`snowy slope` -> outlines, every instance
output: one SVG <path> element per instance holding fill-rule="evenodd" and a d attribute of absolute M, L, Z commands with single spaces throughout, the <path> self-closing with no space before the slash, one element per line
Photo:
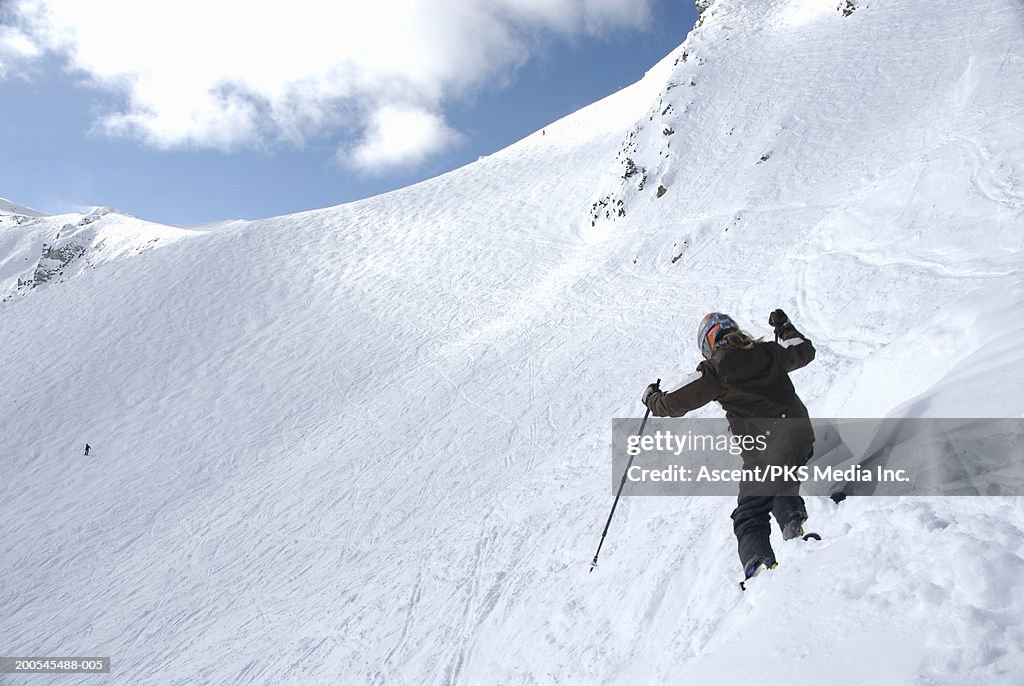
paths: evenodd
<path fill-rule="evenodd" d="M 85 270 L 123 259 L 191 235 L 196 232 L 153 224 L 107 208 L 97 207 L 85 214 L 47 215 L 10 203 L 0 203 L 0 301 L 5 302 L 35 289 L 71 279 Z"/>
<path fill-rule="evenodd" d="M 1024 194 L 1024 9 L 1014 0 L 963 3 L 910 0 L 862 3 L 849 15 L 812 0 L 717 0 L 685 43 L 638 84 L 461 170 L 394 193 L 316 212 L 192 231 L 156 226 L 122 215 L 0 218 L 0 339 L 4 342 L 1 438 L 10 448 L 0 512 L 0 651 L 9 655 L 110 654 L 113 683 L 748 683 L 755 672 L 789 683 L 1015 683 L 1024 676 L 1024 508 L 1013 498 L 813 500 L 810 513 L 826 540 L 815 548 L 778 545 L 782 565 L 748 594 L 738 594 L 728 499 L 634 499 L 621 504 L 595 574 L 586 574 L 610 501 L 609 419 L 640 413 L 639 391 L 656 377 L 678 383 L 697 361 L 690 333 L 703 312 L 722 308 L 759 334 L 772 307 L 784 306 L 819 348 L 818 361 L 793 377 L 813 413 L 824 416 L 1024 416 L 1019 341 Z M 44 287 L 18 288 L 18 280 L 66 224 L 85 251 Z M 63 677 L 50 683 L 92 683 L 96 677 Z"/>
<path fill-rule="evenodd" d="M 28 207 L 19 205 L 4 198 L 0 198 L 0 214 L 8 214 L 19 215 L 29 217 L 37 217 L 44 216 L 44 213 L 38 211 Z"/>

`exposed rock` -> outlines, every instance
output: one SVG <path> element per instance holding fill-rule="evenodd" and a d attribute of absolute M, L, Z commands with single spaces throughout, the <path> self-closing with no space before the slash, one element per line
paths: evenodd
<path fill-rule="evenodd" d="M 715 0 L 695 0 L 696 10 L 697 8 L 698 17 L 704 13 L 707 10 L 714 4 Z"/>
<path fill-rule="evenodd" d="M 625 170 L 624 174 L 622 178 L 625 180 L 630 178 L 640 172 L 635 163 L 632 159 L 627 157 L 625 161 Z"/>
<path fill-rule="evenodd" d="M 622 198 L 614 202 L 610 196 L 606 196 L 594 202 L 591 208 L 591 226 L 596 226 L 596 222 L 601 219 L 609 220 L 624 217 L 626 213 L 624 207 L 624 203 Z"/>
<path fill-rule="evenodd" d="M 74 243 L 70 243 L 58 248 L 52 247 L 45 248 L 41 258 L 32 277 L 32 287 L 48 282 L 56 276 L 62 274 L 64 268 L 85 253 L 85 247 Z"/>
<path fill-rule="evenodd" d="M 64 270 L 87 252 L 87 243 L 76 236 L 71 236 L 61 239 L 61 233 L 57 233 L 53 243 L 43 245 L 42 252 L 31 279 L 27 281 L 19 280 L 19 287 L 26 286 L 33 288 L 50 281 L 63 274 Z M 62 231 L 73 231 L 76 227 L 72 225 L 65 225 Z"/>

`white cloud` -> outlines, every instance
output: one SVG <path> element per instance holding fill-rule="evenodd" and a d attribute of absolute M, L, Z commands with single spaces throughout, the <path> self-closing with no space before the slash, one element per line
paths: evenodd
<path fill-rule="evenodd" d="M 420 161 L 459 138 L 444 122 L 445 105 L 508 73 L 528 58 L 528 46 L 538 33 L 566 37 L 645 25 L 651 0 L 393 0 L 386 2 L 291 0 L 287 5 L 239 0 L 177 0 L 173 3 L 135 0 L 6 0 L 0 23 L 0 70 L 13 70 L 47 52 L 66 57 L 71 70 L 84 74 L 96 87 L 119 94 L 122 107 L 98 120 L 97 128 L 113 134 L 129 135 L 161 148 L 191 146 L 226 150 L 284 142 L 298 144 L 313 136 L 358 135 L 362 138 L 347 158 L 364 169 L 382 169 Z M 404 126 L 388 125 L 404 117 Z"/>
<path fill-rule="evenodd" d="M 0 78 L 4 78 L 11 71 L 22 68 L 34 59 L 39 57 L 42 53 L 29 36 L 12 26 L 6 26 L 0 25 Z"/>
<path fill-rule="evenodd" d="M 361 170 L 372 173 L 379 172 L 409 164 L 415 165 L 459 139 L 460 135 L 449 127 L 440 116 L 421 108 L 407 108 L 384 105 L 371 115 L 363 137 L 349 154 L 342 153 L 344 160 Z"/>

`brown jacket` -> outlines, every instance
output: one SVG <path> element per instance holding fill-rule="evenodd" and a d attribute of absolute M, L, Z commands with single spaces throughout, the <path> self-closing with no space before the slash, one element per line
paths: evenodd
<path fill-rule="evenodd" d="M 657 391 L 648 398 L 647 405 L 655 416 L 682 416 L 713 401 L 718 401 L 726 413 L 732 432 L 737 435 L 750 433 L 743 419 L 781 418 L 808 419 L 808 411 L 795 391 L 788 373 L 809 364 L 815 357 L 814 346 L 794 329 L 788 327 L 783 333 L 784 343 L 757 342 L 749 349 L 718 347 L 710 359 L 701 362 L 697 367 L 698 377 L 676 390 L 668 393 Z M 794 449 L 801 453 L 805 449 L 809 453 L 814 440 L 809 421 L 788 422 L 796 432 Z"/>

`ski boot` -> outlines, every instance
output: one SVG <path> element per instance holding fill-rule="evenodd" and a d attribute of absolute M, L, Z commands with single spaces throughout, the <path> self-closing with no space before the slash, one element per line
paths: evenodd
<path fill-rule="evenodd" d="M 765 557 L 755 557 L 746 563 L 744 566 L 745 579 L 739 583 L 741 590 L 746 590 L 746 585 L 751 579 L 759 574 L 763 571 L 776 568 L 778 564 L 774 559 Z"/>
<path fill-rule="evenodd" d="M 783 528 L 782 532 L 783 540 L 791 540 L 795 538 L 800 538 L 804 540 L 821 540 L 821 536 L 816 533 L 812 532 L 805 533 L 803 525 L 806 521 L 806 517 L 798 517 L 789 521 Z"/>
<path fill-rule="evenodd" d="M 803 523 L 807 521 L 805 517 L 797 517 L 792 519 L 783 527 L 782 534 L 783 540 L 790 540 L 798 537 L 802 538 L 804 535 Z"/>

